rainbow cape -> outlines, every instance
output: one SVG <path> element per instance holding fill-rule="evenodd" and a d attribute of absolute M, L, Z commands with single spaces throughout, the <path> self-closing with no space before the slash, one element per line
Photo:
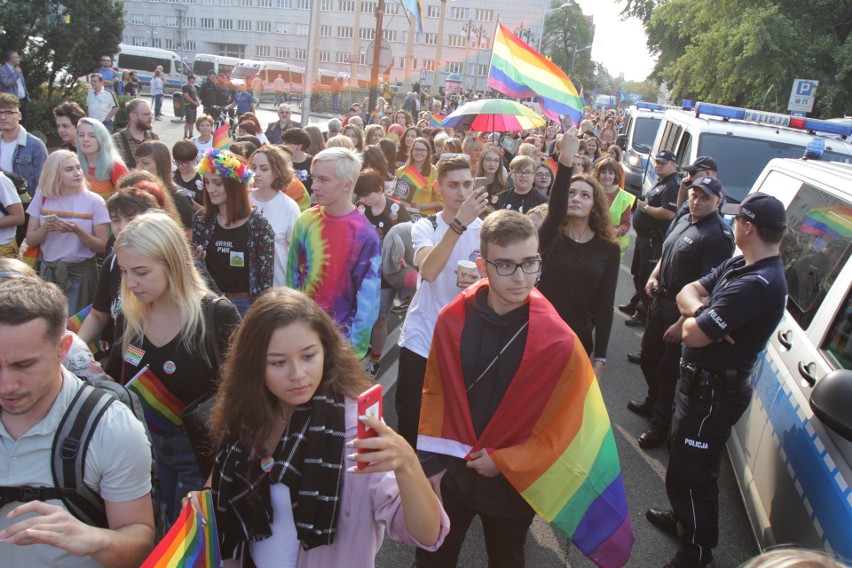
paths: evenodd
<path fill-rule="evenodd" d="M 560 115 L 567 115 L 576 126 L 582 118 L 584 102 L 577 92 L 572 82 L 564 72 L 552 62 L 520 39 L 499 23 L 494 41 L 491 64 L 487 86 L 512 97 L 519 98 L 536 97 L 541 106 L 544 114 L 558 123 Z"/>
<path fill-rule="evenodd" d="M 189 502 L 184 506 L 176 522 L 141 566 L 141 568 L 218 568 L 220 564 L 220 555 L 217 530 L 211 492 L 205 490 L 197 496 L 202 510 L 197 513 Z M 201 519 L 206 520 L 206 525 L 202 523 Z"/>
<path fill-rule="evenodd" d="M 151 432 L 163 435 L 173 430 L 182 424 L 181 415 L 185 407 L 184 403 L 174 395 L 146 365 L 124 386 L 137 394 L 141 403 L 148 427 Z"/>
<path fill-rule="evenodd" d="M 427 186 L 428 180 L 415 166 L 409 164 L 404 171 L 398 178 L 398 182 L 403 182 L 414 188 L 416 191 L 421 190 Z M 415 193 L 410 191 L 409 195 L 413 195 Z"/>
<path fill-rule="evenodd" d="M 569 537 L 584 554 L 601 568 L 616 568 L 628 563 L 634 540 L 616 447 L 607 412 L 590 362 L 579 339 L 561 319 L 549 302 L 534 288 L 530 295 L 530 321 L 523 359 L 497 410 L 478 439 L 471 419 L 459 350 L 465 315 L 465 306 L 488 281 L 484 279 L 464 291 L 442 310 L 437 321 L 425 377 L 417 449 L 467 459 L 471 453 L 486 448 L 499 470 L 540 516 Z"/>
<path fill-rule="evenodd" d="M 229 125 L 226 123 L 221 126 L 214 132 L 213 137 L 212 147 L 219 149 L 228 149 L 230 145 L 229 129 Z"/>

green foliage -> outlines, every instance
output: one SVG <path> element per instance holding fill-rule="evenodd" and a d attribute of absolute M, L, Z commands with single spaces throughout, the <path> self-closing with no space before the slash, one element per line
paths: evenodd
<path fill-rule="evenodd" d="M 582 10 L 575 0 L 564 2 L 560 0 L 552 0 L 549 13 L 545 17 L 542 42 L 542 53 L 551 57 L 553 62 L 572 78 L 578 80 L 589 90 L 589 85 L 593 80 L 595 68 L 590 55 L 590 50 L 583 50 L 584 47 L 591 45 L 593 38 L 592 32 L 584 18 Z M 570 4 L 563 8 L 562 4 Z"/>
<path fill-rule="evenodd" d="M 657 102 L 659 97 L 659 86 L 653 81 L 647 80 L 642 82 L 634 81 L 625 81 L 620 86 L 625 93 L 637 93 L 641 95 L 643 101 L 652 102 Z"/>
<path fill-rule="evenodd" d="M 852 4 L 845 0 L 697 0 L 626 0 L 624 14 L 643 18 L 648 38 L 648 48 L 659 58 L 652 77 L 668 84 L 673 100 L 690 99 L 785 112 L 792 83 L 795 78 L 814 79 L 820 81 L 813 116 L 828 117 L 848 114 L 852 84 L 852 48 L 847 40 L 852 24 Z"/>
<path fill-rule="evenodd" d="M 86 105 L 87 89 L 85 85 L 78 85 L 64 97 L 55 96 L 49 99 L 46 94 L 46 88 L 42 87 L 40 93 L 35 93 L 30 103 L 27 130 L 31 132 L 42 132 L 47 138 L 49 148 L 58 147 L 61 143 L 56 134 L 56 129 L 52 109 L 64 101 L 77 102 L 85 111 Z M 115 131 L 126 127 L 128 123 L 128 116 L 124 106 L 133 98 L 128 96 L 118 96 L 119 110 L 114 119 L 114 127 Z"/>
<path fill-rule="evenodd" d="M 124 0 L 64 0 L 60 3 L 50 0 L 0 1 L 0 20 L 3 29 L 0 38 L 0 48 L 18 50 L 22 57 L 21 65 L 28 87 L 46 84 L 48 94 L 51 98 L 57 88 L 62 96 L 69 94 L 75 85 L 76 79 L 97 67 L 102 54 L 116 54 L 124 24 Z"/>

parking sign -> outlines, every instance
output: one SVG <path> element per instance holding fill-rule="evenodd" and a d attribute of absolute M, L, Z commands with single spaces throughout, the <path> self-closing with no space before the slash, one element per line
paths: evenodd
<path fill-rule="evenodd" d="M 788 110 L 792 112 L 802 112 L 807 113 L 812 111 L 816 92 L 819 81 L 803 79 L 795 79 L 792 88 L 788 105 Z"/>

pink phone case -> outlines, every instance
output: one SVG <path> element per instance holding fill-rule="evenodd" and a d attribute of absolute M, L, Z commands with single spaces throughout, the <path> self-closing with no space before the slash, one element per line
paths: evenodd
<path fill-rule="evenodd" d="M 358 416 L 367 415 L 381 420 L 383 413 L 383 390 L 381 384 L 377 384 L 358 396 L 357 405 L 357 410 Z M 366 439 L 377 436 L 377 432 L 363 423 L 359 420 L 357 426 L 357 439 Z M 369 464 L 369 462 L 357 462 L 358 469 L 365 469 Z M 367 453 L 376 450 L 358 450 L 358 453 Z"/>

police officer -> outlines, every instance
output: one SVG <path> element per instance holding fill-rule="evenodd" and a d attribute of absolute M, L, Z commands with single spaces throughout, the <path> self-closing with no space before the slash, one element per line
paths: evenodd
<path fill-rule="evenodd" d="M 679 219 L 669 233 L 663 245 L 662 256 L 649 277 L 644 291 L 652 298 L 648 314 L 646 331 L 643 336 L 640 363 L 648 388 L 648 394 L 643 402 L 631 401 L 627 407 L 638 414 L 651 417 L 651 427 L 638 437 L 639 446 L 646 449 L 659 446 L 666 441 L 672 414 L 672 405 L 679 369 L 681 351 L 679 327 L 673 327 L 680 317 L 675 297 L 684 286 L 706 275 L 714 268 L 732 256 L 734 248 L 733 235 L 718 210 L 723 194 L 722 183 L 716 178 L 705 176 L 694 181 L 689 190 L 689 214 Z"/>
<path fill-rule="evenodd" d="M 780 243 L 786 229 L 786 216 L 783 204 L 772 196 L 758 192 L 750 195 L 742 203 L 723 206 L 722 213 L 736 215 L 733 231 L 736 243 L 743 254 L 725 262 L 701 279 L 686 286 L 677 297 L 683 343 L 681 374 L 676 394 L 666 486 L 672 511 L 649 509 L 647 519 L 664 532 L 680 537 L 679 553 L 665 567 L 684 568 L 705 566 L 712 561 L 712 549 L 718 542 L 718 477 L 721 457 L 732 427 L 748 407 L 752 397 L 751 373 L 758 356 L 783 316 L 787 289 L 780 252 Z"/>
<path fill-rule="evenodd" d="M 637 235 L 631 269 L 636 293 L 627 304 L 619 306 L 619 310 L 632 317 L 625 322 L 631 326 L 644 326 L 645 313 L 650 302 L 644 291 L 645 285 L 652 270 L 659 259 L 666 230 L 677 209 L 677 199 L 679 180 L 675 154 L 669 150 L 663 150 L 654 156 L 654 170 L 658 178 L 657 184 L 641 199 L 636 201 L 632 222 Z M 639 306 L 641 300 L 643 308 Z"/>
<path fill-rule="evenodd" d="M 670 225 L 669 230 L 673 228 L 679 218 L 689 214 L 688 199 L 689 189 L 694 181 L 702 177 L 718 177 L 718 166 L 716 162 L 712 157 L 706 156 L 699 156 L 688 166 L 682 168 L 686 175 L 681 178 L 677 200 L 677 204 L 678 210 Z"/>

